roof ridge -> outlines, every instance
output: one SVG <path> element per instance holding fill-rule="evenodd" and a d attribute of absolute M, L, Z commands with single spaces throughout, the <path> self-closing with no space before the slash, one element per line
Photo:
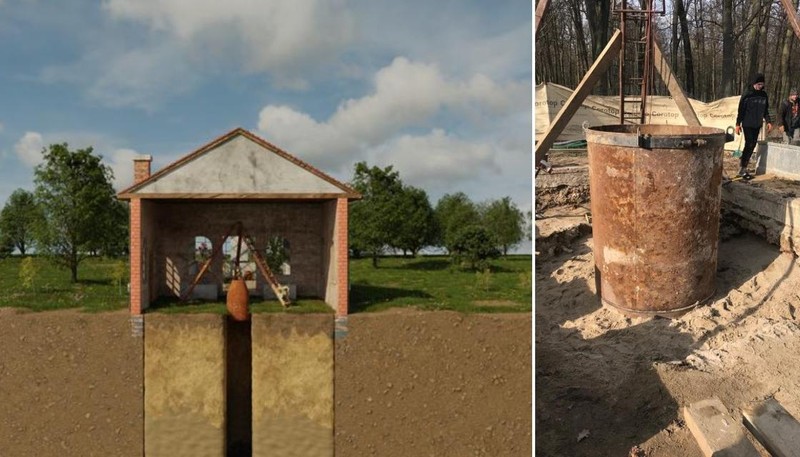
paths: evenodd
<path fill-rule="evenodd" d="M 296 165 L 315 175 L 356 198 L 360 198 L 360 194 L 354 189 L 348 185 L 339 181 L 315 167 L 280 148 L 248 130 L 241 127 L 237 127 L 232 130 L 214 139 L 188 154 L 181 157 L 151 175 L 145 179 L 128 187 L 117 193 L 118 197 L 123 196 L 127 197 L 147 185 L 177 169 L 239 135 L 243 136 Z"/>

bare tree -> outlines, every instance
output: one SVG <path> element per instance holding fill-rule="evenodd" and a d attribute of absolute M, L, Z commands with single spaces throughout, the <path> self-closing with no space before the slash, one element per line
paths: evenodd
<path fill-rule="evenodd" d="M 733 0 L 723 0 L 722 17 L 722 68 L 734 69 L 734 50 L 733 9 Z M 734 87 L 733 75 L 733 71 L 723 71 L 721 75 L 720 86 L 720 92 L 723 97 L 735 95 L 736 91 Z"/>
<path fill-rule="evenodd" d="M 587 20 L 591 37 L 592 51 L 592 59 L 597 58 L 608 43 L 609 38 L 610 26 L 611 0 L 585 0 Z M 608 93 L 610 86 L 610 81 L 607 74 L 600 80 L 598 92 L 602 94 Z"/>
<path fill-rule="evenodd" d="M 681 35 L 681 41 L 683 45 L 684 65 L 684 90 L 692 97 L 695 91 L 694 82 L 694 64 L 687 18 L 687 14 L 683 0 L 674 0 L 674 8 L 676 12 L 677 20 L 680 24 Z"/>

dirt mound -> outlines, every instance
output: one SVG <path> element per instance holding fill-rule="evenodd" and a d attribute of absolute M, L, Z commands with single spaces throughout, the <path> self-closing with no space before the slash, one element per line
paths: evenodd
<path fill-rule="evenodd" d="M 720 244 L 716 294 L 708 305 L 702 306 L 677 319 L 650 318 L 632 319 L 601 306 L 595 294 L 591 236 L 577 238 L 569 250 L 549 258 L 537 257 L 535 272 L 536 416 L 536 454 L 558 456 L 629 455 L 632 449 L 643 456 L 702 456 L 701 452 L 683 421 L 682 406 L 717 395 L 737 419 L 741 419 L 740 408 L 748 402 L 774 395 L 795 417 L 800 417 L 800 366 L 786 361 L 796 360 L 800 345 L 800 332 L 796 309 L 800 300 L 800 262 L 790 254 L 781 254 L 777 247 L 751 235 L 732 236 Z"/>

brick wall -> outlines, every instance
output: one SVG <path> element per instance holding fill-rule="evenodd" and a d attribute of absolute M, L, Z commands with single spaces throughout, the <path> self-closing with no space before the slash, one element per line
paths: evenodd
<path fill-rule="evenodd" d="M 151 167 L 152 157 L 149 155 L 144 155 L 138 157 L 134 159 L 134 183 L 138 183 L 149 177 L 151 173 Z"/>
<path fill-rule="evenodd" d="M 136 197 L 130 200 L 130 307 L 131 316 L 141 315 L 145 299 L 149 303 L 149 296 L 143 299 L 143 290 L 146 285 L 142 280 L 142 275 L 147 261 L 144 256 L 142 217 L 142 201 Z M 138 183 L 148 178 L 151 171 L 150 167 L 152 159 L 151 155 L 143 155 L 134 159 L 134 183 Z"/>
<path fill-rule="evenodd" d="M 142 310 L 142 283 L 141 279 L 142 263 L 142 241 L 141 218 L 141 199 L 135 198 L 130 200 L 130 311 L 131 315 L 140 315 Z"/>
<path fill-rule="evenodd" d="M 348 200 L 345 198 L 339 198 L 337 202 L 336 213 L 336 228 L 334 236 L 334 243 L 336 254 L 336 260 L 338 296 L 336 314 L 338 316 L 344 316 L 348 314 L 349 265 L 348 250 Z"/>
<path fill-rule="evenodd" d="M 324 298 L 323 259 L 324 234 L 322 229 L 323 202 L 278 203 L 274 202 L 255 203 L 239 202 L 154 202 L 154 219 L 156 225 L 152 250 L 155 260 L 153 276 L 159 295 L 174 295 L 174 290 L 185 290 L 193 279 L 192 268 L 195 236 L 203 236 L 209 239 L 215 248 L 234 222 L 241 221 L 247 234 L 255 239 L 257 247 L 262 248 L 267 237 L 277 235 L 289 240 L 291 273 L 288 277 L 275 272 L 279 282 L 296 284 L 298 296 Z M 222 263 L 219 259 L 212 264 L 204 282 L 217 282 L 221 287 Z M 261 291 L 266 283 L 258 273 L 256 291 Z"/>

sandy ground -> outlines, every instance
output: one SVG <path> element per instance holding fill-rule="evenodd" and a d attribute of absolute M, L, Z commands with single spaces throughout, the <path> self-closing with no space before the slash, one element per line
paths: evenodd
<path fill-rule="evenodd" d="M 0 431 L 0 457 L 31 456 L 142 456 L 143 395 L 142 382 L 142 338 L 131 338 L 127 312 L 84 314 L 71 310 L 40 313 L 24 313 L 10 308 L 0 308 Z"/>
<path fill-rule="evenodd" d="M 675 319 L 657 318 L 628 318 L 601 305 L 595 293 L 591 230 L 584 216 L 590 204 L 554 206 L 542 211 L 537 227 L 542 234 L 559 233 L 547 243 L 536 243 L 544 249 L 535 258 L 535 455 L 550 456 L 702 456 L 700 449 L 684 421 L 682 407 L 716 395 L 737 420 L 741 420 L 741 409 L 746 403 L 774 396 L 793 416 L 800 418 L 800 324 L 797 309 L 800 305 L 800 264 L 797 258 L 750 234 L 741 233 L 723 221 L 717 271 L 717 291 L 711 302 Z M 756 444 L 764 456 L 770 455 Z"/>
<path fill-rule="evenodd" d="M 336 457 L 377 456 L 529 456 L 532 448 L 532 417 L 531 314 L 469 314 L 407 310 L 392 310 L 380 313 L 350 315 L 347 337 L 335 341 L 335 381 L 334 441 Z M 0 435 L 0 457 L 99 456 L 143 456 L 143 377 L 142 339 L 131 337 L 127 312 L 85 314 L 72 310 L 41 313 L 30 313 L 0 308 Z"/>

